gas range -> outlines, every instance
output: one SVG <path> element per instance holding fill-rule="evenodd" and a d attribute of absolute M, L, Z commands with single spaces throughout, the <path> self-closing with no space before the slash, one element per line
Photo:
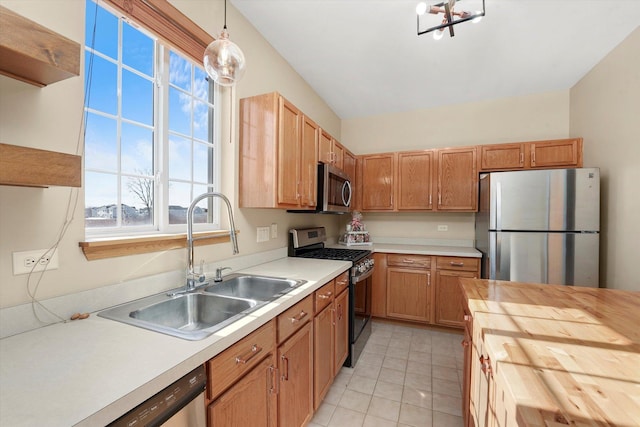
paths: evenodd
<path fill-rule="evenodd" d="M 289 256 L 307 258 L 337 260 L 351 261 L 353 264 L 350 274 L 353 280 L 361 280 L 372 273 L 374 265 L 374 261 L 369 250 L 328 247 L 325 247 L 326 237 L 326 231 L 324 227 L 315 227 L 317 228 L 297 229 L 290 230 L 289 252 Z"/>
<path fill-rule="evenodd" d="M 289 241 L 289 256 L 294 257 L 351 261 L 352 265 L 350 270 L 349 281 L 348 315 L 349 319 L 349 343 L 348 356 L 343 366 L 354 367 L 371 333 L 371 309 L 372 281 L 371 276 L 374 270 L 374 261 L 370 250 L 325 247 L 326 237 L 326 231 L 324 227 L 297 229 L 290 230 Z"/>

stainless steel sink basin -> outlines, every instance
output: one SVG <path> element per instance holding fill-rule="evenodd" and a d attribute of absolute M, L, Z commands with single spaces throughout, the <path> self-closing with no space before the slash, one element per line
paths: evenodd
<path fill-rule="evenodd" d="M 242 299 L 195 292 L 170 297 L 166 294 L 155 295 L 102 311 L 98 315 L 102 317 L 189 340 L 200 340 L 221 329 L 254 310 L 263 303 L 249 299 Z"/>
<path fill-rule="evenodd" d="M 186 331 L 192 331 L 205 329 L 218 324 L 236 315 L 257 305 L 257 301 L 242 299 L 228 298 L 197 293 L 183 295 L 139 309 L 130 313 L 130 317 L 170 328 Z"/>
<path fill-rule="evenodd" d="M 97 314 L 102 317 L 188 340 L 200 340 L 229 325 L 240 318 L 290 291 L 306 281 L 242 274 L 233 274 L 224 278 L 222 282 L 204 286 L 196 291 L 180 294 L 181 287 L 173 292 L 154 295 L 114 307 Z"/>
<path fill-rule="evenodd" d="M 214 283 L 204 288 L 204 291 L 211 294 L 251 299 L 261 301 L 271 301 L 287 293 L 296 287 L 306 282 L 304 281 L 264 276 L 244 275 L 233 274 L 226 277 L 219 283 Z"/>

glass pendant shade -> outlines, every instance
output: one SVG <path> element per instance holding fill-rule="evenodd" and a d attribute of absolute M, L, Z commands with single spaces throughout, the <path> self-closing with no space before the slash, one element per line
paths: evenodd
<path fill-rule="evenodd" d="M 222 86 L 232 86 L 241 79 L 245 71 L 246 63 L 244 55 L 240 48 L 234 43 L 229 40 L 229 36 L 226 27 L 222 30 L 219 38 L 208 45 L 205 51 L 203 62 L 204 67 L 208 75 L 217 83 Z"/>

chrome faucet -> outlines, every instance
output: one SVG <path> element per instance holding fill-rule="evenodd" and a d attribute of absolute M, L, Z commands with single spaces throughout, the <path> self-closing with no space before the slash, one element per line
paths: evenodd
<path fill-rule="evenodd" d="M 203 239 L 207 237 L 203 237 L 193 238 L 193 213 L 197 203 L 206 198 L 210 198 L 217 197 L 223 200 L 227 207 L 230 226 L 230 238 L 232 243 L 234 255 L 239 253 L 233 214 L 230 202 L 226 196 L 221 193 L 213 192 L 207 192 L 196 197 L 191 203 L 187 212 L 187 260 L 186 283 L 186 292 L 196 288 L 196 283 L 204 281 L 205 277 L 201 270 L 199 274 L 194 271 L 194 241 Z M 216 279 L 221 272 L 216 271 Z"/>

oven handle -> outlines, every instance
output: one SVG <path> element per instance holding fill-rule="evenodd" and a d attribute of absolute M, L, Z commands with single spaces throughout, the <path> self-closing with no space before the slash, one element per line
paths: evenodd
<path fill-rule="evenodd" d="M 361 275 L 357 276 L 352 276 L 351 278 L 351 282 L 354 284 L 359 282 L 368 278 L 373 274 L 374 270 L 374 268 L 372 268 L 365 273 Z"/>

